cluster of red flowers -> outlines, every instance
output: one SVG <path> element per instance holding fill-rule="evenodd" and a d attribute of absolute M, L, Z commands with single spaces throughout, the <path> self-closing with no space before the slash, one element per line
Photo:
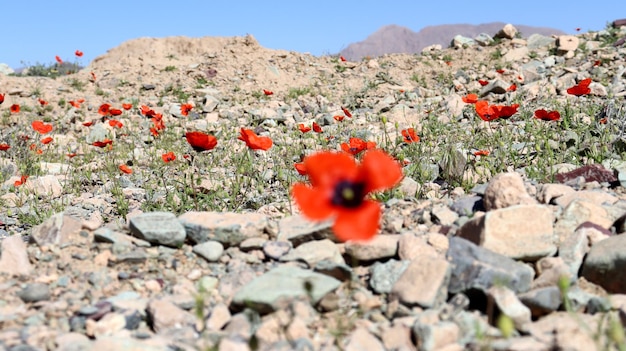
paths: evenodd
<path fill-rule="evenodd" d="M 586 95 L 590 94 L 591 90 L 589 87 L 592 81 L 591 78 L 587 78 L 582 80 L 577 84 L 571 87 L 566 90 L 568 94 L 578 96 Z"/>
<path fill-rule="evenodd" d="M 484 100 L 480 100 L 474 103 L 476 112 L 483 121 L 493 121 L 499 118 L 507 119 L 516 113 L 520 104 L 504 105 L 490 105 L 488 101 Z"/>

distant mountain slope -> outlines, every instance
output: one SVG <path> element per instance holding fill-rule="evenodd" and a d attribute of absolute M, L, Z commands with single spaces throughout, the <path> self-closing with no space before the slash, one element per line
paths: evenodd
<path fill-rule="evenodd" d="M 444 47 L 448 46 L 454 36 L 461 35 L 472 38 L 481 33 L 493 35 L 499 31 L 507 23 L 499 22 L 493 22 L 479 25 L 463 24 L 455 24 L 428 26 L 417 32 L 403 26 L 393 25 L 384 26 L 369 36 L 363 41 L 350 44 L 339 53 L 349 60 L 357 61 L 366 56 L 379 56 L 388 53 L 419 53 L 424 47 L 435 44 L 440 44 Z M 535 27 L 523 25 L 514 25 L 524 38 L 534 33 L 546 35 L 559 34 L 565 34 L 562 30 L 544 27 Z"/>

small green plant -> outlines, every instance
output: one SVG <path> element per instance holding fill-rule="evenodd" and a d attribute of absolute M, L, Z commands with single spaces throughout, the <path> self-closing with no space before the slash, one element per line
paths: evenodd
<path fill-rule="evenodd" d="M 163 70 L 163 71 L 168 72 L 172 72 L 178 69 L 176 68 L 178 67 L 171 65 L 166 66 Z"/>
<path fill-rule="evenodd" d="M 86 84 L 86 83 L 78 79 L 74 78 L 72 78 L 69 84 L 71 87 L 78 91 L 83 91 Z"/>
<path fill-rule="evenodd" d="M 293 100 L 297 99 L 300 96 L 307 95 L 311 93 L 311 88 L 309 87 L 303 87 L 301 88 L 290 88 L 288 91 L 287 98 Z"/>

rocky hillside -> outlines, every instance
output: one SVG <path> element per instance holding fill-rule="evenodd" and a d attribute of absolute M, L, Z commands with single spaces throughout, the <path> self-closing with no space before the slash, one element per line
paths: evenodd
<path fill-rule="evenodd" d="M 428 46 L 434 45 L 449 46 L 453 38 L 458 35 L 472 38 L 483 33 L 493 36 L 506 24 L 499 22 L 493 22 L 479 25 L 459 24 L 428 26 L 416 32 L 408 28 L 396 25 L 389 25 L 381 28 L 362 41 L 350 44 L 338 53 L 351 61 L 358 61 L 367 56 L 374 57 L 392 53 L 418 53 Z M 525 38 L 536 33 L 546 36 L 566 34 L 559 29 L 519 25 L 514 25 Z"/>
<path fill-rule="evenodd" d="M 451 48 L 431 48 L 419 54 L 391 54 L 355 61 L 261 48 L 253 36 L 226 38 L 137 38 L 112 49 L 79 72 L 55 78 L 0 76 L 0 306 L 0 350 L 15 350 L 622 350 L 626 348 L 626 190 L 626 102 L 626 48 L 618 39 L 626 35 L 624 27 L 573 36 L 518 36 L 514 25 L 500 27 L 498 36 L 458 37 Z M 404 177 L 394 190 L 374 194 L 369 201 L 348 202 L 386 180 L 387 170 L 373 167 L 355 172 L 354 164 L 331 164 L 313 178 L 332 190 L 309 200 L 339 217 L 381 208 L 380 230 L 371 242 L 339 241 L 333 233 L 333 220 L 310 222 L 292 199 L 293 183 L 309 181 L 294 165 L 321 150 L 359 152 L 357 145 L 343 145 L 356 136 L 385 151 Z M 269 149 L 254 150 L 242 141 L 241 127 L 273 140 Z M 218 144 L 195 148 L 183 136 L 192 131 L 211 134 Z M 347 222 L 348 233 L 372 222 L 369 213 Z M 477 100 L 493 108 L 479 113 Z"/>

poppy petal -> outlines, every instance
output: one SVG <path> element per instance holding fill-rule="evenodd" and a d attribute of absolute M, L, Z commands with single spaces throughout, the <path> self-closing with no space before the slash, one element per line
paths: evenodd
<path fill-rule="evenodd" d="M 356 179 L 358 172 L 358 166 L 353 157 L 346 153 L 320 152 L 305 158 L 304 163 L 312 186 L 328 188 L 332 190 L 339 180 L 351 180 Z"/>
<path fill-rule="evenodd" d="M 356 209 L 345 209 L 341 208 L 337 209 L 337 217 L 334 222 L 333 229 L 335 236 L 341 241 L 346 241 L 350 240 L 357 241 L 366 241 L 372 239 L 377 233 L 379 229 L 379 224 L 381 213 L 381 209 L 379 203 L 371 200 L 364 200 L 362 204 Z"/>
<path fill-rule="evenodd" d="M 365 180 L 366 184 L 365 192 L 367 193 L 390 188 L 396 185 L 402 178 L 402 168 L 398 162 L 381 150 L 374 149 L 365 153 L 361 162 L 359 178 Z"/>
<path fill-rule="evenodd" d="M 292 188 L 292 195 L 304 215 L 309 219 L 318 221 L 327 219 L 334 214 L 336 210 L 332 205 L 328 198 L 322 194 L 319 191 L 301 183 L 296 183 Z"/>

